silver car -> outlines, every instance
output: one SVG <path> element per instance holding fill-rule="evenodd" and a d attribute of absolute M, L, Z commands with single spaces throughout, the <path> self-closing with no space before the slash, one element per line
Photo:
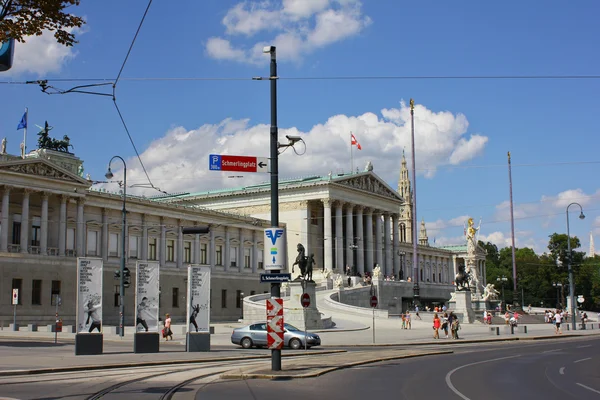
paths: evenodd
<path fill-rule="evenodd" d="M 267 346 L 267 325 L 264 321 L 243 327 L 234 329 L 232 333 L 231 340 L 233 344 L 239 345 L 246 349 L 248 349 L 254 346 L 259 348 Z M 305 332 L 285 322 L 284 327 L 284 346 L 294 349 L 300 349 L 305 347 Z M 306 342 L 308 348 L 322 344 L 320 338 L 316 333 L 306 332 Z"/>

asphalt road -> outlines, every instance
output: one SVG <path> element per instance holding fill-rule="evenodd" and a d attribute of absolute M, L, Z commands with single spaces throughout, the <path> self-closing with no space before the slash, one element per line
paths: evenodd
<path fill-rule="evenodd" d="M 221 373 L 231 369 L 258 365 L 262 361 L 220 362 L 193 366 L 189 365 L 133 368 L 118 370 L 90 371 L 0 378 L 0 396 L 22 399 L 166 399 L 287 399 L 370 399 L 381 398 L 400 399 L 544 399 L 600 399 L 600 376 L 596 371 L 600 370 L 600 339 L 586 337 L 527 343 L 456 344 L 455 354 L 406 359 L 390 362 L 370 364 L 337 371 L 315 378 L 273 381 L 263 380 L 224 380 L 219 378 Z M 386 347 L 372 350 L 385 355 Z M 440 348 L 432 345 L 427 348 Z"/>
<path fill-rule="evenodd" d="M 529 400 L 600 399 L 600 393 L 600 339 L 585 338 L 565 341 L 543 341 L 533 344 L 512 344 L 506 343 L 490 345 L 460 346 L 455 354 L 402 360 L 367 365 L 338 371 L 316 378 L 288 381 L 270 381 L 254 380 L 223 382 L 204 386 L 196 395 L 196 399 L 269 399 L 304 400 L 314 398 L 374 399 L 378 398 L 401 399 L 494 399 Z"/>

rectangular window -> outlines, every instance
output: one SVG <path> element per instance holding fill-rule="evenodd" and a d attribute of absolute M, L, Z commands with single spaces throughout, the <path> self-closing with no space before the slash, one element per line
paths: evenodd
<path fill-rule="evenodd" d="M 258 261 L 257 265 L 258 269 L 263 269 L 263 252 L 260 248 L 259 250 L 258 253 Z"/>
<path fill-rule="evenodd" d="M 52 306 L 56 306 L 58 302 L 58 299 L 60 295 L 61 291 L 61 281 L 59 281 L 53 280 L 51 284 L 51 304 Z"/>
<path fill-rule="evenodd" d="M 175 257 L 174 253 L 175 247 L 174 240 L 167 240 L 166 247 L 166 261 L 175 261 Z"/>
<path fill-rule="evenodd" d="M 73 228 L 69 228 L 67 229 L 66 248 L 68 250 L 74 250 L 75 248 L 75 229 Z"/>
<path fill-rule="evenodd" d="M 43 280 L 32 280 L 32 305 L 41 305 L 42 281 Z"/>
<path fill-rule="evenodd" d="M 174 287 L 172 291 L 172 307 L 174 308 L 178 308 L 179 306 L 179 289 L 176 287 Z"/>
<path fill-rule="evenodd" d="M 109 256 L 113 257 L 117 257 L 119 254 L 118 249 L 119 251 L 119 234 L 115 233 L 110 233 L 109 236 Z"/>
<path fill-rule="evenodd" d="M 239 264 L 237 262 L 238 248 L 236 247 L 231 247 L 230 250 L 230 265 L 231 267 L 235 267 Z"/>
<path fill-rule="evenodd" d="M 251 262 L 250 264 L 251 255 L 250 257 L 251 251 L 251 249 L 249 248 L 245 248 L 244 251 L 244 268 L 251 268 Z"/>
<path fill-rule="evenodd" d="M 242 299 L 242 294 L 241 290 L 236 290 L 236 308 L 241 308 L 241 306 L 243 298 Z"/>
<path fill-rule="evenodd" d="M 208 244 L 206 243 L 201 243 L 200 246 L 200 264 L 207 264 L 207 248 Z"/>
<path fill-rule="evenodd" d="M 13 227 L 12 244 L 20 245 L 21 226 L 21 223 L 19 222 L 13 222 Z"/>
<path fill-rule="evenodd" d="M 141 239 L 142 238 L 136 236 L 130 235 L 129 238 L 129 258 L 136 259 L 140 258 L 139 257 L 138 252 L 138 243 Z"/>
<path fill-rule="evenodd" d="M 87 255 L 89 256 L 93 256 L 97 255 L 97 244 L 98 232 L 96 231 L 89 231 L 88 229 L 87 236 Z"/>
<path fill-rule="evenodd" d="M 22 305 L 23 292 L 22 287 L 22 279 L 18 278 L 13 278 L 12 281 L 12 289 L 17 289 L 18 289 L 18 305 Z M 9 293 L 11 297 L 10 303 L 8 304 L 12 304 L 12 291 Z"/>
<path fill-rule="evenodd" d="M 40 239 L 41 231 L 40 226 L 32 226 L 31 246 L 34 246 L 39 247 L 40 245 Z"/>
<path fill-rule="evenodd" d="M 223 308 L 227 308 L 227 291 L 226 289 L 222 289 L 221 292 L 221 307 Z"/>
<path fill-rule="evenodd" d="M 114 290 L 114 307 L 119 307 L 120 305 L 120 285 L 115 285 Z"/>
<path fill-rule="evenodd" d="M 192 257 L 192 243 L 189 241 L 184 241 L 184 258 L 183 262 L 187 263 L 191 263 Z"/>
<path fill-rule="evenodd" d="M 211 288 L 209 292 L 209 296 L 210 302 L 209 300 L 211 310 L 212 308 L 213 301 L 212 298 L 212 290 Z"/>
<path fill-rule="evenodd" d="M 223 264 L 223 246 L 221 245 L 216 245 L 215 248 L 215 253 L 216 260 L 215 265 L 222 266 Z"/>
<path fill-rule="evenodd" d="M 157 260 L 157 239 L 155 238 L 149 238 L 148 243 L 148 259 L 151 260 Z"/>
<path fill-rule="evenodd" d="M 318 225 L 318 215 L 316 210 L 312 210 L 311 213 L 311 224 L 314 225 Z"/>

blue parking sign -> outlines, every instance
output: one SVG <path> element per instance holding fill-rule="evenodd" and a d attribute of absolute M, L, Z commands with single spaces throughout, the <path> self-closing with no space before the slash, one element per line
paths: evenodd
<path fill-rule="evenodd" d="M 221 170 L 221 164 L 222 166 L 221 159 L 221 155 L 211 154 L 209 156 L 209 170 L 217 170 L 217 171 Z"/>

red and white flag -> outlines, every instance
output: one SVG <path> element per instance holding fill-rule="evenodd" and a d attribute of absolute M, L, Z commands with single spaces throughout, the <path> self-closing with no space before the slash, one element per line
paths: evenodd
<path fill-rule="evenodd" d="M 357 140 L 355 136 L 351 133 L 351 145 L 356 145 L 357 149 L 359 150 L 363 149 L 362 148 L 360 144 Z"/>

